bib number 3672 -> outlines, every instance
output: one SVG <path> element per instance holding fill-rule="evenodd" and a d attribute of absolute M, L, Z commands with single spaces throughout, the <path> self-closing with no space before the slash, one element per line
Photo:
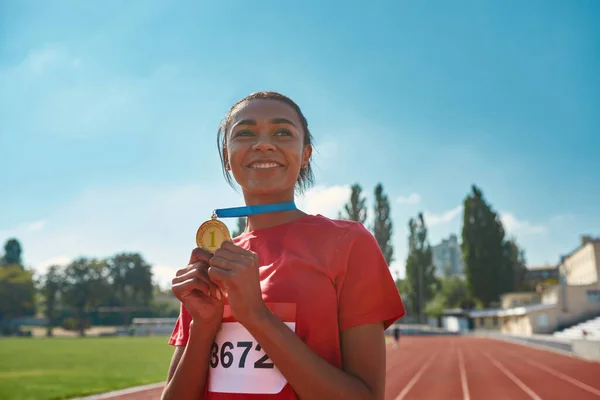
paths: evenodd
<path fill-rule="evenodd" d="M 262 349 L 260 344 L 250 341 L 239 341 L 235 344 L 229 341 L 224 341 L 219 350 L 219 346 L 216 342 L 212 344 L 210 364 L 211 368 L 216 368 L 220 365 L 225 369 L 233 367 L 236 368 L 246 368 L 246 362 L 249 352 L 252 351 L 261 352 Z M 253 362 L 253 366 L 247 366 L 251 368 L 274 368 L 274 364 L 269 361 L 269 357 L 265 354 L 257 360 Z M 239 359 L 236 360 L 232 351 L 236 349 L 243 349 L 241 356 L 238 351 L 235 355 L 239 355 Z"/>
<path fill-rule="evenodd" d="M 228 393 L 277 394 L 283 389 L 287 382 L 285 378 L 269 358 L 260 345 L 239 322 L 223 322 L 212 346 L 210 357 L 209 391 L 213 392 Z M 295 322 L 284 322 L 290 329 L 295 330 Z"/>

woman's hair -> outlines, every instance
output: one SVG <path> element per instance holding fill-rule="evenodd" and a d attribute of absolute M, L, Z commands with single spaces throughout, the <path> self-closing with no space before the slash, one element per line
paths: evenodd
<path fill-rule="evenodd" d="M 226 148 L 227 134 L 231 121 L 232 116 L 237 107 L 241 104 L 256 99 L 278 100 L 287 104 L 293 108 L 298 115 L 304 131 L 304 145 L 308 144 L 312 146 L 313 139 L 308 127 L 307 121 L 299 107 L 293 100 L 277 92 L 265 91 L 253 93 L 240 100 L 231 107 L 221 124 L 218 130 L 217 137 L 217 144 L 224 176 L 227 182 L 233 187 L 233 181 L 230 174 L 225 167 L 224 151 Z M 296 184 L 297 191 L 301 193 L 310 187 L 314 182 L 314 177 L 310 159 L 307 166 L 301 169 Z"/>

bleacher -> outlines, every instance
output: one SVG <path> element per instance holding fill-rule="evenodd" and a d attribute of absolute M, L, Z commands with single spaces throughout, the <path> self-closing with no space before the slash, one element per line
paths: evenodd
<path fill-rule="evenodd" d="M 582 339 L 585 337 L 587 339 L 593 339 L 600 340 L 600 316 L 588 320 L 560 331 L 554 332 L 553 336 L 567 339 Z M 588 334 L 584 335 L 584 331 Z"/>

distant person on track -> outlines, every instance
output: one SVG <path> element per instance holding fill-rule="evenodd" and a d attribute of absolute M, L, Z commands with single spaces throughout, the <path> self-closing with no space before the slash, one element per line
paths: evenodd
<path fill-rule="evenodd" d="M 393 333 L 394 339 L 394 348 L 397 349 L 399 348 L 400 336 L 400 329 L 398 325 L 394 325 Z"/>
<path fill-rule="evenodd" d="M 175 349 L 162 399 L 213 399 L 218 400 L 255 399 L 384 399 L 386 366 L 384 330 L 405 314 L 405 309 L 385 260 L 374 237 L 361 223 L 330 219 L 321 215 L 311 215 L 295 208 L 295 193 L 308 188 L 313 180 L 311 164 L 312 138 L 307 122 L 299 107 L 289 98 L 274 92 L 258 92 L 243 98 L 229 110 L 217 134 L 222 167 L 227 180 L 232 183 L 230 173 L 240 186 L 246 205 L 258 207 L 248 209 L 246 230 L 211 253 L 199 247 L 192 251 L 189 264 L 178 271 L 172 282 L 172 291 L 181 302 L 180 314 L 169 342 Z M 203 202 L 216 202 L 208 187 L 203 194 Z M 212 157 L 199 149 L 196 160 L 200 163 Z M 268 211 L 274 204 L 289 204 L 284 211 Z"/>

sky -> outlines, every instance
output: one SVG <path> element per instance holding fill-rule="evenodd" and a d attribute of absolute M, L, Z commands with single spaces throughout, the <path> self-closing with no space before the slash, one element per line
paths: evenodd
<path fill-rule="evenodd" d="M 216 145 L 216 131 L 229 106 L 252 91 L 272 90 L 287 94 L 301 106 L 315 139 L 314 161 L 316 185 L 296 202 L 303 211 L 335 218 L 349 196 L 351 184 L 360 183 L 368 200 L 370 218 L 374 186 L 381 181 L 390 200 L 393 221 L 394 275 L 404 277 L 409 219 L 423 211 L 432 245 L 462 230 L 462 202 L 475 183 L 501 218 L 508 233 L 524 248 L 529 265 L 556 264 L 560 256 L 578 247 L 581 234 L 600 235 L 600 29 L 600 2 L 592 0 L 567 1 L 380 1 L 351 5 L 347 2 L 218 1 L 32 1 L 0 0 L 0 164 L 2 172 L 0 198 L 0 243 L 14 236 L 22 243 L 24 264 L 42 274 L 51 264 L 65 265 L 76 257 L 107 257 L 123 251 L 140 253 L 153 267 L 156 280 L 167 287 L 176 271 L 187 264 L 198 226 L 217 208 L 242 205 L 242 196 L 223 181 Z M 236 221 L 224 221 L 233 229 Z"/>

